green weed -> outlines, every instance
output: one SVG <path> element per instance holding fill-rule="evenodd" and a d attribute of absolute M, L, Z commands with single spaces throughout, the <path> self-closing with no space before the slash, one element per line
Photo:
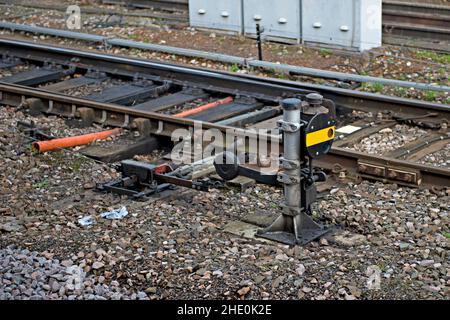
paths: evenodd
<path fill-rule="evenodd" d="M 323 48 L 321 49 L 320 50 L 320 54 L 324 57 L 331 55 L 334 52 L 331 49 Z"/>
<path fill-rule="evenodd" d="M 435 62 L 437 63 L 444 64 L 449 64 L 450 62 L 450 54 L 439 53 L 431 51 L 421 50 L 416 53 L 417 57 L 426 59 L 430 59 Z"/>
<path fill-rule="evenodd" d="M 425 94 L 425 100 L 430 101 L 435 101 L 438 96 L 438 93 L 435 91 L 433 91 L 429 90 L 431 91 L 426 91 Z"/>
<path fill-rule="evenodd" d="M 39 189 L 43 189 L 48 187 L 49 186 L 49 182 L 48 179 L 45 179 L 40 182 L 33 185 L 34 188 Z"/>
<path fill-rule="evenodd" d="M 240 71 L 240 69 L 239 65 L 235 63 L 236 64 L 231 65 L 229 68 L 230 71 L 232 72 L 236 72 Z"/>

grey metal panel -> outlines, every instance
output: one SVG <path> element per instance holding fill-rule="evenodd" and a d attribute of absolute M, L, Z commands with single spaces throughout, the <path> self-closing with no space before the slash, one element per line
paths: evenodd
<path fill-rule="evenodd" d="M 359 47 L 359 51 L 367 50 L 372 48 L 382 46 L 382 0 L 359 0 L 360 6 L 358 16 L 355 21 L 355 24 L 359 26 L 359 31 L 356 36 L 355 41 Z"/>
<path fill-rule="evenodd" d="M 340 0 L 302 0 L 302 36 L 304 41 L 308 41 L 350 47 L 354 46 L 353 42 L 355 37 L 355 21 L 358 1 Z"/>
<path fill-rule="evenodd" d="M 300 40 L 301 19 L 300 16 L 300 4 L 301 0 L 243 0 L 244 10 L 244 32 L 247 34 L 256 34 L 256 23 L 259 22 L 264 29 L 264 36 L 276 37 L 294 39 Z"/>
<path fill-rule="evenodd" d="M 190 25 L 194 27 L 200 27 L 231 31 L 241 33 L 242 31 L 242 0 L 223 0 L 219 1 L 209 0 L 189 0 L 189 11 Z"/>

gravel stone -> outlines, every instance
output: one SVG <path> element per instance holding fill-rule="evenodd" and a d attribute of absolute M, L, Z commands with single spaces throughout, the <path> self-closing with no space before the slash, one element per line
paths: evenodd
<path fill-rule="evenodd" d="M 364 138 L 352 147 L 348 148 L 350 149 L 367 153 L 381 155 L 393 150 L 397 149 L 417 139 L 426 135 L 427 131 L 419 128 L 406 125 L 397 124 L 392 128 L 385 128 L 376 133 Z"/>
<path fill-rule="evenodd" d="M 119 285 L 114 288 L 104 284 L 101 293 L 96 295 L 88 293 L 89 287 L 79 286 L 80 281 L 74 281 L 73 277 L 77 275 L 83 277 L 82 270 L 75 266 L 67 272 L 69 268 L 60 263 L 56 263 L 41 257 L 38 252 L 26 250 L 21 250 L 14 246 L 9 246 L 0 250 L 0 261 L 7 262 L 7 264 L 3 263 L 0 275 L 0 281 L 3 285 L 0 286 L 0 300 L 19 299 L 42 300 L 66 299 L 71 300 L 79 299 L 100 300 L 105 300 L 108 294 L 119 293 L 124 297 L 128 297 L 143 300 L 148 298 L 145 292 L 133 293 Z M 26 269 L 33 270 L 36 280 L 31 277 L 24 277 L 21 271 Z M 88 275 L 86 279 L 94 284 L 97 283 L 95 275 Z M 47 264 L 47 268 L 37 271 L 35 261 L 39 261 L 38 266 Z M 57 281 L 53 276 L 54 274 L 63 275 L 61 281 Z"/>

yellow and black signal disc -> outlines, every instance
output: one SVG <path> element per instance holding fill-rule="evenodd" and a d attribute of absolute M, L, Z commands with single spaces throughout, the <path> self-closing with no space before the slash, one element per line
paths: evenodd
<path fill-rule="evenodd" d="M 307 153 L 309 157 L 313 158 L 317 157 L 326 153 L 330 150 L 333 140 L 335 136 L 335 120 L 331 118 L 329 114 L 323 113 L 319 113 L 312 118 L 305 129 L 305 133 L 304 146 Z"/>

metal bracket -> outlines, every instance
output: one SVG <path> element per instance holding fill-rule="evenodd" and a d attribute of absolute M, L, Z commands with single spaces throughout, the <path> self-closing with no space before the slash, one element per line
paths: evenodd
<path fill-rule="evenodd" d="M 376 165 L 368 163 L 360 162 L 359 160 L 358 165 L 358 171 L 361 173 L 367 174 L 379 177 L 385 177 L 386 173 L 386 168 L 383 166 Z"/>
<path fill-rule="evenodd" d="M 358 172 L 367 175 L 372 176 L 376 178 L 388 179 L 392 181 L 399 181 L 414 185 L 420 185 L 422 181 L 421 180 L 420 172 L 408 169 L 398 168 L 376 164 L 366 162 L 358 161 Z"/>
<path fill-rule="evenodd" d="M 298 123 L 289 122 L 282 120 L 278 120 L 277 123 L 277 127 L 284 132 L 290 133 L 294 133 L 300 130 L 300 129 L 302 125 Z"/>
<path fill-rule="evenodd" d="M 290 160 L 283 158 L 285 157 L 280 157 L 279 159 L 280 167 L 286 170 L 294 170 L 299 168 L 300 166 L 300 162 L 297 160 Z"/>
<path fill-rule="evenodd" d="M 421 181 L 420 177 L 420 173 L 412 171 L 408 171 L 400 169 L 394 168 L 387 168 L 387 174 L 388 178 L 406 182 L 418 185 L 420 185 Z"/>
<path fill-rule="evenodd" d="M 209 186 L 218 186 L 207 180 L 190 180 L 178 177 L 169 165 L 163 164 L 157 166 L 146 162 L 131 160 L 125 160 L 121 162 L 120 170 L 122 174 L 122 178 L 105 184 L 98 184 L 96 189 L 99 191 L 105 191 L 123 195 L 127 195 L 137 199 L 144 198 L 148 196 L 176 186 L 181 186 L 191 188 L 202 191 L 208 191 Z"/>
<path fill-rule="evenodd" d="M 277 185 L 277 174 L 263 174 L 260 170 L 245 166 L 245 163 L 241 164 L 238 158 L 233 152 L 225 152 L 217 155 L 214 161 L 214 166 L 217 174 L 223 179 L 227 181 L 231 180 L 235 178 L 240 175 L 253 179 L 257 182 L 266 184 L 271 185 Z M 249 159 L 245 159 L 246 162 Z"/>
<path fill-rule="evenodd" d="M 283 173 L 279 173 L 277 176 L 277 181 L 283 184 L 291 185 L 300 183 L 300 177 L 290 175 Z"/>

